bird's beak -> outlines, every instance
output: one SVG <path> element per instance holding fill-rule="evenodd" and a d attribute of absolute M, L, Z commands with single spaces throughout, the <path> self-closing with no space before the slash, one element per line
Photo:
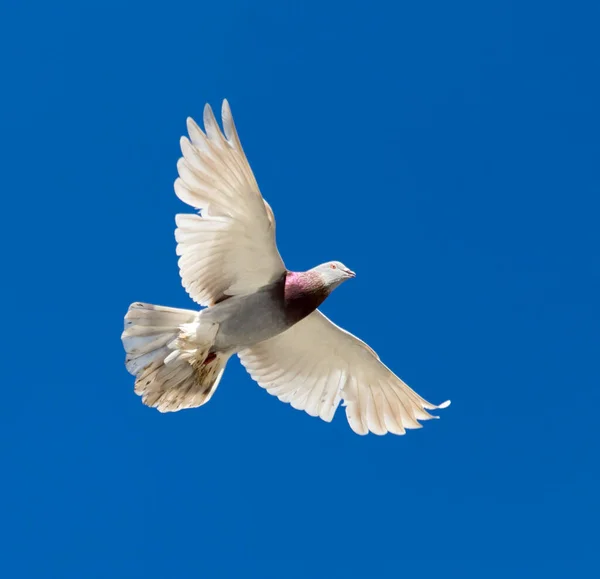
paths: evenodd
<path fill-rule="evenodd" d="M 352 278 L 356 277 L 356 273 L 353 271 L 349 269 L 346 269 L 345 272 L 348 276 Z"/>

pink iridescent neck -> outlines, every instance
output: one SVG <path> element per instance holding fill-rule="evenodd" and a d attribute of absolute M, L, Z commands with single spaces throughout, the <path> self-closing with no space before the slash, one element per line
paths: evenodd
<path fill-rule="evenodd" d="M 286 311 L 292 321 L 299 321 L 318 308 L 330 293 L 319 274 L 313 271 L 308 271 L 304 272 L 287 272 L 285 282 L 285 287 L 284 294 Z"/>

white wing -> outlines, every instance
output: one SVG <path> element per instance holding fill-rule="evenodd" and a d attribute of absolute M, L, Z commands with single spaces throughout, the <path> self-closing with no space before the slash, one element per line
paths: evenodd
<path fill-rule="evenodd" d="M 242 148 L 226 99 L 222 106 L 223 135 L 208 104 L 204 110 L 205 134 L 190 117 L 187 122 L 189 138 L 181 137 L 182 158 L 177 163 L 179 177 L 175 182 L 175 192 L 180 199 L 200 211 L 200 215 L 180 214 L 176 216 L 177 228 L 175 232 L 182 284 L 193 300 L 202 305 L 211 305 L 229 296 L 251 293 L 281 276 L 286 269 L 275 244 L 275 224 L 272 211 L 261 195 L 256 181 Z"/>
<path fill-rule="evenodd" d="M 446 408 L 450 401 L 438 406 L 429 403 L 418 395 L 384 365 L 372 349 L 359 339 L 334 324 L 318 310 L 285 332 L 239 353 L 241 361 L 252 377 L 261 386 L 284 402 L 289 402 L 296 409 L 304 410 L 312 416 L 319 416 L 326 421 L 331 421 L 340 401 L 344 399 L 347 418 L 352 429 L 359 434 L 366 434 L 370 431 L 376 434 L 404 434 L 406 429 L 422 427 L 417 421 L 438 417 L 429 414 L 425 409 Z"/>

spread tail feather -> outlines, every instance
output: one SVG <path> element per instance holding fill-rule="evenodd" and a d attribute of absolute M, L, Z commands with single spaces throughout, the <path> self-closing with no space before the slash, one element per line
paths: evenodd
<path fill-rule="evenodd" d="M 210 400 L 219 383 L 230 354 L 210 352 L 217 327 L 212 325 L 205 327 L 199 325 L 199 313 L 189 310 L 152 305 L 136 302 L 131 305 L 125 317 L 125 328 L 121 338 L 127 354 L 126 363 L 127 370 L 136 377 L 135 392 L 142 397 L 142 402 L 163 412 L 169 412 L 201 406 Z"/>

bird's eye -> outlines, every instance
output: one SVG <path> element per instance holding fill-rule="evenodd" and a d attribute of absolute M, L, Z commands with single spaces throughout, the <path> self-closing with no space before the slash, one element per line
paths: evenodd
<path fill-rule="evenodd" d="M 337 266 L 334 264 L 330 264 L 330 268 L 333 269 L 337 269 Z"/>

